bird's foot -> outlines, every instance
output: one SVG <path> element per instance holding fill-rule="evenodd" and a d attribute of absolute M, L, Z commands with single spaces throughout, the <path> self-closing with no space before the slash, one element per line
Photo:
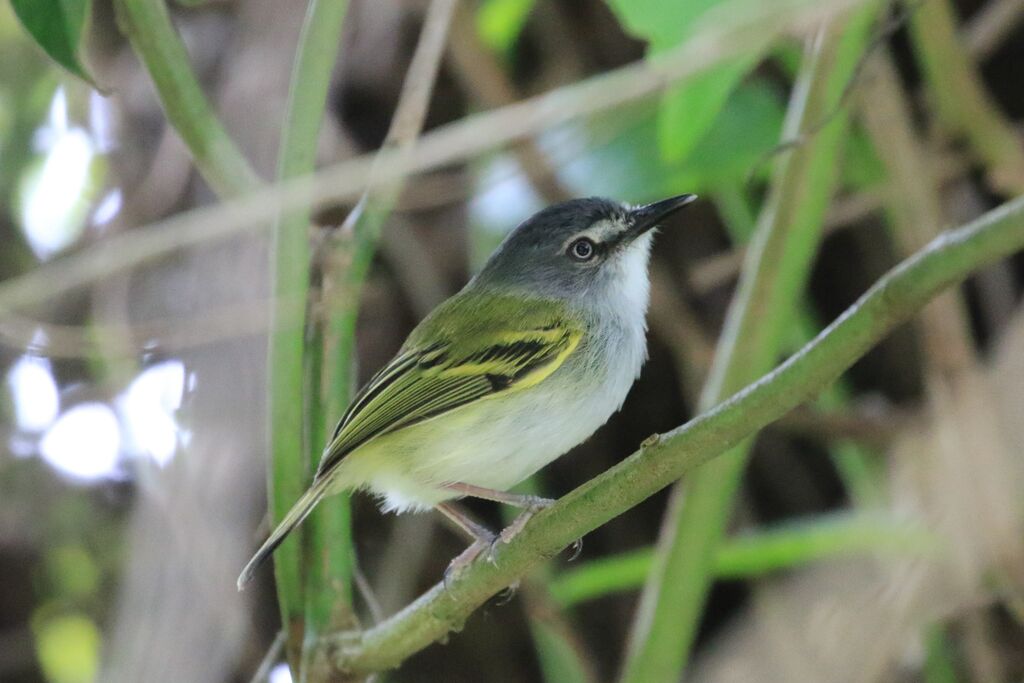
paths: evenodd
<path fill-rule="evenodd" d="M 447 591 L 450 587 L 451 583 L 459 578 L 464 571 L 486 550 L 492 548 L 498 537 L 493 533 L 486 536 L 480 535 L 460 554 L 451 560 L 443 575 L 443 585 Z"/>
<path fill-rule="evenodd" d="M 495 537 L 488 550 L 488 559 L 492 564 L 496 564 L 496 553 L 499 545 L 508 543 L 517 536 L 536 513 L 554 504 L 556 500 L 533 496 L 528 496 L 521 499 L 524 504 L 522 512 L 506 527 Z"/>

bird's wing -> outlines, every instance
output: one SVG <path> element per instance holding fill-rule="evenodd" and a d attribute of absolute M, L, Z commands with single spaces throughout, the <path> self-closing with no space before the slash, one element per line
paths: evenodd
<path fill-rule="evenodd" d="M 580 323 L 554 315 L 537 315 L 536 310 L 526 322 L 531 323 L 523 330 L 521 318 L 512 332 L 511 325 L 498 326 L 477 320 L 473 330 L 448 329 L 449 336 L 426 345 L 416 344 L 417 334 L 411 335 L 411 344 L 375 375 L 358 393 L 337 426 L 318 468 L 317 479 L 323 477 L 349 453 L 374 438 L 421 422 L 494 395 L 535 385 L 556 370 L 578 345 L 582 335 Z M 443 332 L 445 325 L 439 324 L 434 327 Z"/>

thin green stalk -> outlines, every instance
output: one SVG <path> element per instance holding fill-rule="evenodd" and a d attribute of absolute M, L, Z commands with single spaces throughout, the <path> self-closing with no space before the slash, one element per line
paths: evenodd
<path fill-rule="evenodd" d="M 829 454 L 849 495 L 858 504 L 877 505 L 881 498 L 878 474 L 873 464 L 877 459 L 866 447 L 851 441 L 840 441 L 829 445 Z M 746 244 L 754 231 L 756 221 L 740 183 L 733 183 L 717 188 L 713 199 L 735 244 Z M 817 324 L 809 302 L 804 302 L 799 312 L 795 332 L 788 348 L 799 348 L 813 338 L 821 326 Z M 816 403 L 822 408 L 828 410 L 840 410 L 848 406 L 848 391 L 843 382 L 839 381 L 822 392 Z"/>
<path fill-rule="evenodd" d="M 446 588 L 440 583 L 397 614 L 369 630 L 335 635 L 322 641 L 318 655 L 343 671 L 362 672 L 382 671 L 400 664 L 406 658 L 462 626 L 471 613 L 489 598 L 590 531 L 636 505 L 816 395 L 896 327 L 908 319 L 940 291 L 965 279 L 970 273 L 1024 249 L 1024 196 L 1007 203 L 959 229 L 949 232 L 887 273 L 818 337 L 769 374 L 683 426 L 646 440 L 639 450 L 537 514 L 518 536 L 500 548 L 494 562 L 476 562 Z"/>
<path fill-rule="evenodd" d="M 706 410 L 771 368 L 781 351 L 809 272 L 838 173 L 838 163 L 848 127 L 848 114 L 837 108 L 865 46 L 876 12 L 873 4 L 856 11 L 849 20 L 824 28 L 809 49 L 795 86 L 782 137 L 800 142 L 777 167 L 771 194 L 761 214 L 700 405 Z M 625 683 L 655 683 L 679 680 L 688 658 L 708 591 L 713 580 L 714 552 L 724 533 L 751 446 L 749 440 L 701 470 L 674 490 L 659 539 L 657 560 L 646 585 L 634 621 L 622 677 Z"/>
<path fill-rule="evenodd" d="M 818 561 L 859 554 L 881 552 L 919 554 L 935 549 L 936 539 L 922 529 L 883 515 L 859 513 L 842 513 L 836 515 L 816 517 L 808 521 L 782 524 L 775 527 L 727 539 L 716 549 L 714 567 L 715 577 L 729 579 L 747 579 L 786 569 L 803 566 Z M 553 597 L 566 607 L 617 592 L 632 590 L 642 586 L 654 560 L 654 551 L 651 547 L 590 561 L 579 567 L 562 572 L 549 585 Z"/>
<path fill-rule="evenodd" d="M 273 524 L 280 520 L 305 489 L 322 446 L 325 414 L 321 393 L 322 337 L 305 338 L 303 325 L 282 325 L 289 317 L 284 308 L 309 298 L 310 256 L 308 229 L 310 210 L 307 205 L 279 217 L 272 232 L 271 265 L 273 289 L 277 303 L 268 352 L 270 399 L 269 429 L 271 449 L 267 488 Z M 299 663 L 303 635 L 313 638 L 332 628 L 353 626 L 350 591 L 351 559 L 347 496 L 336 496 L 321 503 L 301 529 L 292 534 L 275 553 L 274 566 L 282 623 L 286 626 L 289 661 Z M 322 124 L 331 75 L 337 56 L 348 0 L 309 0 L 292 71 L 280 145 L 277 176 L 280 181 L 308 174 L 314 170 L 319 132 Z M 298 680 L 308 672 L 308 666 L 292 672 Z M 315 307 L 307 304 L 307 316 L 316 314 Z"/>
<path fill-rule="evenodd" d="M 870 508 L 878 508 L 884 502 L 884 477 L 879 465 L 884 462 L 877 452 L 865 445 L 851 440 L 841 440 L 828 445 L 831 460 L 848 495 L 855 505 Z M 842 410 L 850 407 L 850 390 L 846 382 L 840 380 L 823 390 L 816 400 L 816 405 L 823 410 Z M 817 322 L 809 305 L 805 304 L 797 324 L 794 348 L 801 346 L 814 338 L 821 326 Z"/>
<path fill-rule="evenodd" d="M 361 289 L 370 266 L 381 231 L 405 182 L 401 175 L 385 185 L 365 192 L 342 226 L 328 235 L 313 259 L 313 271 L 303 273 L 319 285 L 317 295 L 309 299 L 307 329 L 312 357 L 307 360 L 307 387 L 314 422 L 307 424 L 306 451 L 311 462 L 326 441 L 325 419 L 339 417 L 347 405 L 354 382 L 355 336 Z M 312 658 L 318 638 L 325 632 L 353 626 L 355 621 L 349 589 L 352 567 L 350 514 L 347 495 L 323 501 L 307 523 L 309 571 L 307 578 L 307 630 L 303 652 L 302 680 L 329 680 L 324 661 Z M 383 149 L 408 153 L 420 134 L 443 53 L 448 28 L 456 0 L 433 0 L 427 14 Z M 300 68 L 312 69 L 329 45 L 338 41 L 336 32 L 333 36 L 316 24 L 334 19 L 339 30 L 344 8 L 335 7 L 330 18 L 323 13 L 315 17 L 309 16 L 304 32 L 324 42 L 300 54 L 293 85 L 299 92 L 310 85 L 297 74 Z M 303 101 L 303 93 L 295 92 L 294 102 L 296 115 L 314 105 L 322 112 L 326 94 L 329 71 L 321 77 L 319 102 Z M 315 145 L 315 138 L 306 141 L 305 160 L 311 171 Z M 305 239 L 304 222 L 293 226 L 293 237 Z M 311 394 L 313 379 L 322 377 Z M 288 292 L 280 292 L 278 300 L 285 300 Z M 295 455 L 288 456 L 294 467 Z"/>
<path fill-rule="evenodd" d="M 164 0 L 116 0 L 118 24 L 149 72 L 166 115 L 187 146 L 199 172 L 217 194 L 227 197 L 248 193 L 260 184 L 259 178 L 224 129 L 205 96 L 190 65 L 188 53 L 173 25 Z"/>
<path fill-rule="evenodd" d="M 588 683 L 599 680 L 590 657 L 585 651 L 583 644 L 563 609 L 564 605 L 553 596 L 550 586 L 553 576 L 549 566 L 539 568 L 524 580 L 522 591 L 531 634 L 544 680 L 550 683 Z M 537 484 L 538 476 L 533 476 L 515 488 L 517 493 L 536 495 L 543 495 Z M 519 511 L 506 506 L 503 511 L 506 524 L 511 522 Z"/>
<path fill-rule="evenodd" d="M 347 381 L 355 344 L 355 327 L 361 290 L 374 256 L 382 229 L 404 185 L 405 174 L 398 174 L 379 184 L 375 184 L 381 162 L 390 152 L 403 160 L 410 154 L 421 132 L 443 54 L 456 0 L 433 0 L 429 6 L 409 70 L 404 80 L 401 94 L 384 143 L 369 173 L 369 190 L 364 191 L 355 207 L 325 246 L 324 267 L 325 310 L 329 313 L 335 345 L 333 354 L 337 381 Z"/>
<path fill-rule="evenodd" d="M 926 629 L 925 638 L 925 659 L 923 675 L 925 683 L 957 683 L 959 678 L 956 672 L 953 653 L 943 625 L 939 623 L 935 623 Z"/>
<path fill-rule="evenodd" d="M 1024 193 L 1024 141 L 1004 117 L 985 89 L 980 76 L 957 33 L 954 11 L 949 0 L 923 0 L 913 11 L 910 21 L 910 33 L 939 117 L 950 130 L 965 137 L 978 160 L 989 168 L 991 180 L 996 187 L 1012 195 Z"/>

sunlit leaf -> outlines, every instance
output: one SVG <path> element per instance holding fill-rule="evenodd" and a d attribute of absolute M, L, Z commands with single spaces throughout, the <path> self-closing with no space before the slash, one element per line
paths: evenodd
<path fill-rule="evenodd" d="M 11 0 L 13 8 L 21 23 L 36 42 L 51 58 L 70 72 L 92 84 L 93 80 L 82 64 L 79 54 L 85 26 L 90 10 L 90 0 Z"/>
<path fill-rule="evenodd" d="M 720 4 L 720 0 L 688 0 L 684 1 L 662 0 L 606 0 L 625 29 L 639 39 L 648 41 L 655 50 L 670 47 L 678 43 L 689 34 L 695 21 L 716 5 Z"/>
<path fill-rule="evenodd" d="M 94 622 L 84 615 L 69 614 L 60 616 L 38 619 L 34 625 L 37 656 L 46 679 L 54 683 L 89 683 L 95 680 L 98 667 L 101 636 Z"/>
<path fill-rule="evenodd" d="M 476 15 L 477 30 L 483 42 L 489 47 L 496 52 L 504 53 L 510 50 L 521 33 L 529 14 L 535 5 L 536 0 L 485 0 L 480 6 Z"/>
<path fill-rule="evenodd" d="M 730 95 L 752 66 L 754 59 L 744 59 L 738 62 L 731 63 L 712 69 L 689 80 L 685 86 L 671 90 L 664 96 L 658 120 L 658 132 L 659 148 L 663 157 L 669 160 L 679 160 L 684 158 L 708 131 L 721 111 Z"/>
<path fill-rule="evenodd" d="M 100 577 L 100 572 L 94 561 L 82 547 L 77 545 L 64 545 L 55 548 L 46 555 L 45 559 L 46 571 L 51 583 L 61 596 L 74 599 L 80 599 L 93 595 L 98 588 Z"/>
<path fill-rule="evenodd" d="M 679 161 L 687 157 L 694 147 L 708 131 L 732 92 L 757 61 L 759 55 L 750 55 L 723 64 L 689 80 L 684 84 L 665 93 L 659 117 L 657 146 L 663 158 L 669 161 Z M 649 43 L 648 55 L 652 58 L 677 46 L 693 35 L 695 27 L 708 12 L 721 4 L 721 0 L 695 0 L 684 2 L 666 2 L 662 0 L 607 0 L 609 4 L 627 31 Z"/>
<path fill-rule="evenodd" d="M 636 107 L 630 114 L 635 120 L 616 133 L 610 141 L 601 140 L 616 122 L 604 122 L 589 130 L 580 155 L 564 167 L 564 179 L 580 193 L 601 194 L 631 201 L 645 201 L 683 191 L 706 192 L 727 183 L 745 182 L 752 170 L 765 174 L 771 165 L 762 162 L 779 141 L 784 112 L 782 100 L 766 83 L 751 81 L 742 85 L 730 96 L 707 132 L 686 157 L 679 161 L 668 161 L 647 152 L 657 144 L 657 113 L 650 107 Z"/>

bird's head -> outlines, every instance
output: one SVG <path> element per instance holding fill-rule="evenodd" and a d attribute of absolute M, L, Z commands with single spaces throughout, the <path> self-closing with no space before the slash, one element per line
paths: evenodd
<path fill-rule="evenodd" d="M 576 199 L 551 206 L 535 214 L 515 228 L 492 255 L 476 279 L 476 285 L 564 299 L 586 305 L 624 298 L 627 305 L 633 298 L 645 309 L 647 296 L 647 264 L 653 230 L 661 220 L 695 200 L 697 195 L 685 194 L 635 207 L 604 198 Z"/>

